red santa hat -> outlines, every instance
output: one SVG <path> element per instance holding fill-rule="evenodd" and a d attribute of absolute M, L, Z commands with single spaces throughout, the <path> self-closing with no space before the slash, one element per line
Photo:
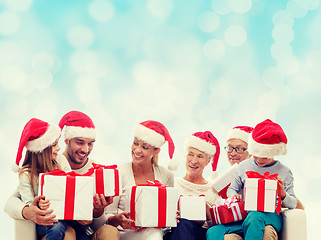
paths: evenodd
<path fill-rule="evenodd" d="M 134 137 L 143 141 L 157 148 L 160 148 L 165 142 L 166 141 L 168 142 L 168 146 L 169 156 L 172 159 L 175 147 L 172 139 L 166 127 L 161 123 L 156 121 L 150 120 L 139 123 L 134 129 Z"/>
<path fill-rule="evenodd" d="M 77 137 L 81 137 L 85 138 L 96 139 L 96 131 L 95 126 L 93 122 L 90 117 L 83 113 L 78 111 L 71 111 L 67 113 L 60 119 L 59 126 L 62 130 L 65 126 L 64 134 L 64 138 L 67 139 L 71 139 Z"/>
<path fill-rule="evenodd" d="M 13 165 L 13 169 L 16 173 L 19 169 L 19 164 L 22 157 L 23 148 L 26 147 L 28 151 L 36 153 L 41 152 L 46 148 L 50 146 L 59 138 L 61 134 L 61 130 L 57 125 L 48 123 L 39 119 L 33 118 L 28 121 L 23 130 L 21 136 L 19 144 L 15 164 Z"/>
<path fill-rule="evenodd" d="M 230 130 L 227 136 L 226 142 L 230 140 L 231 139 L 239 139 L 247 143 L 248 143 L 249 136 L 253 129 L 252 127 L 246 126 L 237 126 Z"/>
<path fill-rule="evenodd" d="M 209 155 L 213 156 L 212 166 L 212 170 L 216 172 L 219 157 L 220 153 L 220 148 L 219 143 L 218 141 L 210 131 L 206 131 L 204 132 L 197 132 L 195 133 L 191 136 L 187 138 L 184 145 L 186 150 L 188 147 L 192 147 L 204 152 Z"/>
<path fill-rule="evenodd" d="M 283 130 L 279 124 L 273 122 L 269 119 L 268 119 L 256 125 L 251 134 L 249 138 L 249 143 L 248 147 L 250 154 L 257 157 L 268 158 L 272 158 L 279 155 L 284 155 L 287 153 L 286 146 L 287 142 L 287 138 Z"/>

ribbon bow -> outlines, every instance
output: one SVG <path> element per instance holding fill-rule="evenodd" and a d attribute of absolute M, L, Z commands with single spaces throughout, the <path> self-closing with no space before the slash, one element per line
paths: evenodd
<path fill-rule="evenodd" d="M 270 175 L 270 172 L 266 172 L 262 175 L 256 172 L 252 171 L 247 171 L 246 174 L 248 177 L 249 178 L 259 178 L 259 183 L 265 179 L 270 180 L 276 180 L 277 182 L 277 192 L 276 199 L 278 195 L 279 196 L 278 205 L 277 203 L 276 212 L 279 214 L 281 210 L 281 201 L 282 201 L 281 197 L 281 193 L 280 184 L 277 179 L 278 174 L 277 173 L 272 175 Z"/>

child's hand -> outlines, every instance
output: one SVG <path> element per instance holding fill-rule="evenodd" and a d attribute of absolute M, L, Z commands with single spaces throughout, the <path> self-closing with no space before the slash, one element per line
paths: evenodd
<path fill-rule="evenodd" d="M 242 201 L 242 195 L 240 194 L 236 194 L 233 196 L 236 200 L 237 198 L 237 201 Z"/>
<path fill-rule="evenodd" d="M 38 207 L 43 210 L 47 210 L 49 208 L 50 204 L 50 203 L 49 199 L 41 198 L 38 203 Z"/>
<path fill-rule="evenodd" d="M 281 193 L 281 199 L 283 200 L 286 196 L 286 192 L 284 188 L 284 183 L 280 177 L 277 177 L 278 182 L 279 182 Z"/>

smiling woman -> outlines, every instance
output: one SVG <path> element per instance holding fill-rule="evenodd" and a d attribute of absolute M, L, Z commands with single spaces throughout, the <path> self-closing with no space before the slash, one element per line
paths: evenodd
<path fill-rule="evenodd" d="M 176 228 L 172 228 L 172 231 L 163 236 L 165 240 L 178 240 L 182 239 L 187 240 L 197 239 L 204 240 L 206 239 L 206 232 L 207 228 L 210 224 L 210 217 L 208 205 L 213 205 L 215 201 L 219 198 L 219 196 L 212 186 L 211 179 L 208 182 L 203 176 L 203 171 L 208 164 L 212 161 L 212 170 L 215 172 L 220 152 L 220 147 L 218 141 L 210 131 L 203 132 L 196 132 L 185 141 L 186 163 L 186 175 L 182 178 L 176 178 L 174 186 L 179 189 L 179 195 L 190 195 L 194 196 L 205 195 L 206 203 L 207 221 L 203 222 L 197 222 L 182 218 L 179 219 L 179 222 Z"/>
<path fill-rule="evenodd" d="M 136 126 L 134 130 L 134 137 L 131 149 L 132 161 L 124 164 L 120 168 L 123 190 L 124 188 L 140 184 L 146 184 L 147 179 L 148 181 L 159 180 L 164 185 L 170 187 L 174 187 L 174 174 L 162 166 L 158 166 L 158 155 L 162 147 L 167 140 L 168 143 L 169 155 L 171 159 L 174 152 L 174 144 L 170 135 L 166 127 L 159 122 L 150 120 L 141 123 Z M 127 239 L 155 239 L 163 240 L 163 231 L 159 228 L 144 228 L 139 231 L 133 231 L 139 229 L 135 226 L 132 226 L 134 222 L 133 220 L 129 219 L 129 212 L 124 212 L 125 208 L 125 190 L 120 197 L 115 197 L 112 205 L 107 207 L 107 212 L 111 213 L 108 219 L 108 223 L 116 227 L 120 226 L 127 231 L 120 231 L 122 240 Z"/>

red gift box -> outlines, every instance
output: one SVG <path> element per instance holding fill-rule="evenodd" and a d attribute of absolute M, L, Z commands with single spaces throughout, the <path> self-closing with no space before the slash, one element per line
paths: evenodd
<path fill-rule="evenodd" d="M 213 225 L 231 223 L 229 222 L 234 222 L 245 219 L 247 215 L 247 211 L 244 210 L 244 201 L 237 202 L 235 198 L 229 198 L 225 200 L 224 199 L 223 203 L 219 203 L 210 208 L 210 213 Z"/>
<path fill-rule="evenodd" d="M 93 199 L 92 194 L 90 194 L 93 190 L 93 178 L 85 174 L 80 174 L 73 172 L 69 172 L 67 173 L 59 169 L 57 169 L 47 173 L 40 174 L 39 181 L 39 195 L 43 195 L 50 200 L 50 209 L 53 209 L 55 215 L 57 219 L 66 220 L 92 220 L 93 206 Z"/>
<path fill-rule="evenodd" d="M 147 184 L 139 185 L 131 187 L 127 187 L 125 191 L 126 200 L 125 204 L 125 210 L 130 212 L 130 218 L 135 221 L 135 225 L 141 227 L 177 227 L 177 222 L 176 218 L 177 214 L 178 190 L 172 187 L 167 187 L 163 185 L 157 180 L 154 181 L 147 181 Z"/>
<path fill-rule="evenodd" d="M 281 197 L 279 199 L 278 204 L 279 205 L 275 206 L 276 200 L 278 195 L 281 196 L 280 187 L 277 178 L 278 174 L 269 175 L 271 174 L 268 172 L 266 172 L 262 175 L 256 172 L 252 171 L 247 171 L 246 174 L 248 177 L 245 182 L 244 194 L 245 202 L 245 208 L 246 210 L 266 212 L 272 212 L 276 211 L 279 214 L 281 210 Z"/>
<path fill-rule="evenodd" d="M 117 165 L 103 165 L 92 163 L 93 167 L 88 170 L 88 174 L 92 174 L 94 177 L 94 194 L 104 194 L 104 196 L 119 196 L 121 191 L 121 187 L 119 171 L 117 168 Z"/>

